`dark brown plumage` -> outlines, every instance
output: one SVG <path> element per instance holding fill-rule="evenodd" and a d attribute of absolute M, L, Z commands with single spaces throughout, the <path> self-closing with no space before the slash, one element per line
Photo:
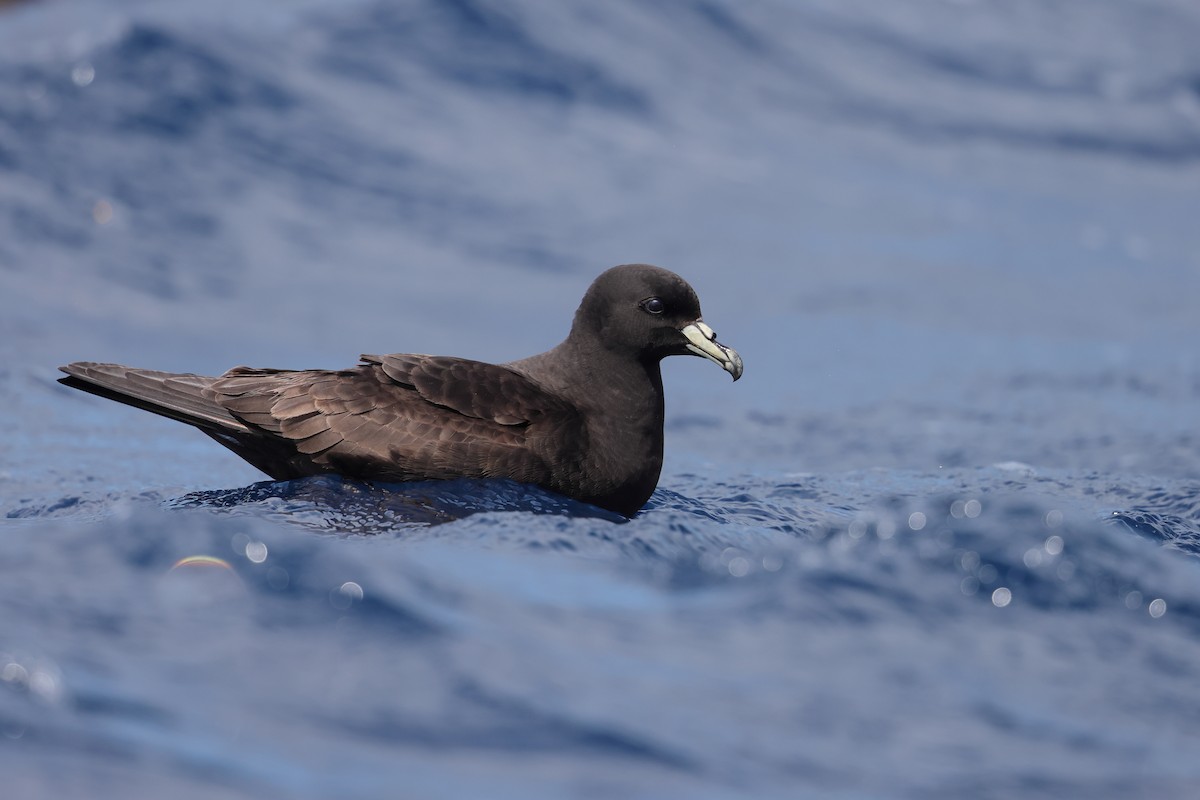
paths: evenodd
<path fill-rule="evenodd" d="M 352 369 L 291 371 L 237 367 L 218 377 L 152 371 L 82 361 L 62 367 L 64 384 L 194 425 L 276 480 L 330 472 L 358 478 L 391 481 L 499 477 L 536 485 L 629 516 L 641 508 L 656 487 L 662 462 L 664 406 L 660 362 L 665 355 L 700 354 L 720 365 L 737 380 L 743 369 L 738 353 L 721 345 L 701 318 L 699 302 L 693 289 L 676 274 L 650 265 L 625 265 L 605 271 L 588 289 L 566 340 L 548 352 L 502 366 L 452 357 L 404 354 L 366 356 Z"/>

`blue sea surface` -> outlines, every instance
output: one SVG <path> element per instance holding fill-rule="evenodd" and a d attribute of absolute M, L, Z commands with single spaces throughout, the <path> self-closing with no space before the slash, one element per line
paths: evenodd
<path fill-rule="evenodd" d="M 0 14 L 0 793 L 2 798 L 1197 798 L 1200 787 L 1200 224 L 1200 7 L 1190 0 L 1091 3 L 821 0 L 620 2 L 62 0 L 9 5 Z M 747 362 L 738 384 L 700 358 L 667 360 L 667 460 L 656 495 L 632 520 L 505 481 L 375 485 L 329 477 L 274 483 L 193 429 L 57 385 L 57 365 L 87 359 L 212 375 L 234 366 L 343 368 L 364 352 L 429 352 L 508 362 L 560 342 L 584 289 L 603 268 L 637 260 L 673 268 L 696 286 L 708 321 Z"/>

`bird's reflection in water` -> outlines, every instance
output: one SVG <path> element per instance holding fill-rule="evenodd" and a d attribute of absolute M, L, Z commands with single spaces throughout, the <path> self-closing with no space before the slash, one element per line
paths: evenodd
<path fill-rule="evenodd" d="M 168 502 L 171 507 L 216 509 L 272 517 L 326 533 L 365 535 L 402 532 L 407 529 L 445 523 L 483 512 L 526 512 L 576 517 L 590 517 L 618 522 L 627 521 L 622 516 L 531 486 L 503 479 L 434 481 L 405 483 L 364 482 L 332 475 L 281 481 L 265 481 L 234 489 L 195 491 Z"/>

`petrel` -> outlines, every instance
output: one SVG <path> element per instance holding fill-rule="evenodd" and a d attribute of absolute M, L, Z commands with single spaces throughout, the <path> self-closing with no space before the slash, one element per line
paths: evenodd
<path fill-rule="evenodd" d="M 358 365 L 346 370 L 288 370 L 236 367 L 216 377 L 130 368 L 115 364 L 76 362 L 63 367 L 63 384 L 193 425 L 277 481 L 328 473 L 366 480 L 398 482 L 461 478 L 505 478 L 534 485 L 629 517 L 643 507 L 657 485 L 663 460 L 664 397 L 660 361 L 670 355 L 698 355 L 716 363 L 736 380 L 743 374 L 742 359 L 736 351 L 717 342 L 713 329 L 703 321 L 698 296 L 689 284 L 673 272 L 643 263 L 613 267 L 597 277 L 585 294 L 566 339 L 548 352 L 504 364 L 421 354 L 362 355 Z"/>

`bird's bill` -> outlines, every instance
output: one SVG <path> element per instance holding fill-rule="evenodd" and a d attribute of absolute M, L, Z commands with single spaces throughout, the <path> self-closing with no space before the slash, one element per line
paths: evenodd
<path fill-rule="evenodd" d="M 679 329 L 688 341 L 686 347 L 691 353 L 709 359 L 731 374 L 734 381 L 738 380 L 741 376 L 743 371 L 743 363 L 741 357 L 736 351 L 717 342 L 715 333 L 712 328 L 699 319 Z"/>

